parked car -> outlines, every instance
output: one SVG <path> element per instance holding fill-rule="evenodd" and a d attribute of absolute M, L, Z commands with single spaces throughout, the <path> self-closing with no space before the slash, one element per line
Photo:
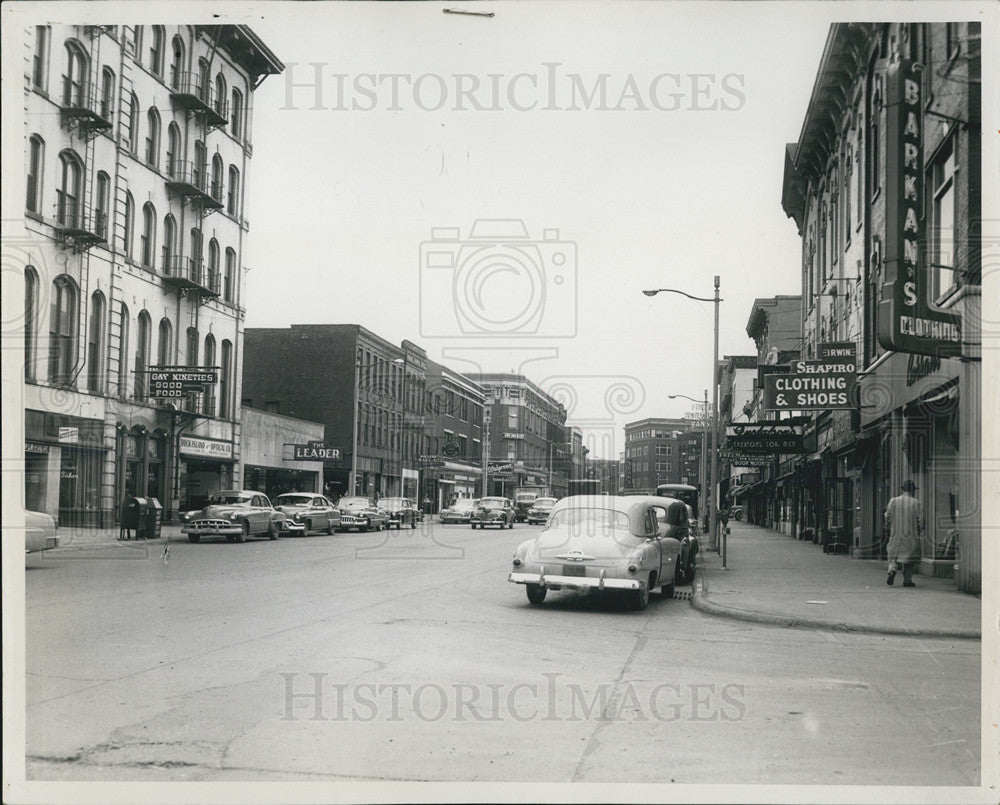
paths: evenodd
<path fill-rule="evenodd" d="M 659 589 L 665 599 L 673 596 L 682 546 L 679 537 L 688 534 L 686 511 L 682 502 L 644 496 L 603 496 L 583 495 L 562 498 L 553 508 L 545 528 L 534 538 L 521 543 L 514 551 L 509 582 L 525 585 L 529 602 L 534 605 L 542 604 L 549 590 L 569 589 L 585 595 L 597 590 L 625 591 L 634 609 L 644 609 L 648 604 L 651 591 Z"/>
<path fill-rule="evenodd" d="M 274 500 L 275 508 L 286 515 L 288 531 L 299 531 L 304 534 L 313 531 L 319 530 L 332 535 L 340 527 L 341 513 L 327 497 L 318 494 L 297 492 L 281 494 Z"/>
<path fill-rule="evenodd" d="M 742 505 L 738 505 L 733 507 L 730 511 L 730 516 L 734 519 L 738 521 L 742 520 L 744 515 L 744 510 Z"/>
<path fill-rule="evenodd" d="M 534 501 L 533 505 L 528 509 L 526 517 L 528 524 L 544 524 L 547 520 L 557 499 L 553 497 L 540 497 Z"/>
<path fill-rule="evenodd" d="M 440 523 L 469 523 L 472 510 L 479 501 L 475 499 L 464 498 L 456 500 L 451 506 L 441 510 L 439 517 Z"/>
<path fill-rule="evenodd" d="M 182 515 L 182 532 L 188 535 L 189 542 L 199 542 L 203 537 L 224 536 L 230 542 L 242 542 L 249 536 L 265 536 L 272 540 L 277 539 L 279 534 L 289 529 L 286 515 L 274 508 L 264 493 L 248 490 L 222 490 L 211 494 L 207 505 L 202 510 L 190 511 Z"/>
<path fill-rule="evenodd" d="M 477 526 L 484 529 L 487 525 L 496 525 L 500 527 L 513 528 L 515 517 L 515 511 L 513 503 L 510 499 L 501 497 L 487 497 L 480 500 L 470 513 L 470 525 L 474 530 Z"/>
<path fill-rule="evenodd" d="M 54 518 L 44 513 L 25 510 L 25 534 L 26 554 L 36 552 L 48 550 L 59 546 L 59 540 L 58 533 Z"/>
<path fill-rule="evenodd" d="M 378 505 L 387 513 L 389 527 L 394 525 L 398 531 L 404 524 L 408 524 L 411 529 L 415 529 L 417 522 L 422 516 L 413 499 L 401 497 L 381 498 Z"/>
<path fill-rule="evenodd" d="M 352 497 L 342 497 L 336 506 L 341 511 L 341 528 L 345 530 L 354 529 L 364 532 L 372 530 L 377 531 L 385 530 L 388 519 L 386 512 L 371 498 L 354 496 Z"/>

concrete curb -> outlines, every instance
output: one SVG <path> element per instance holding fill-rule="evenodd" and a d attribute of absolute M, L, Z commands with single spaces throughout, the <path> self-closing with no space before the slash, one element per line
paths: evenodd
<path fill-rule="evenodd" d="M 973 640 L 981 640 L 981 632 L 972 630 L 953 630 L 919 629 L 887 626 L 883 627 L 866 624 L 842 622 L 834 622 L 815 619 L 794 617 L 750 610 L 739 609 L 718 604 L 710 600 L 707 595 L 707 584 L 703 575 L 694 580 L 692 587 L 691 604 L 693 608 L 705 614 L 750 622 L 793 628 L 820 629 L 839 632 L 878 634 L 895 636 Z"/>

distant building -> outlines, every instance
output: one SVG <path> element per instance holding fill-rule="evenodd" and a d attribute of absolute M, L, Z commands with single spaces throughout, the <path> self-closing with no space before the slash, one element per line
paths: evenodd
<path fill-rule="evenodd" d="M 648 418 L 625 424 L 625 465 L 623 493 L 653 492 L 657 485 L 665 483 L 679 483 L 682 473 L 681 448 L 692 421 L 685 419 Z"/>

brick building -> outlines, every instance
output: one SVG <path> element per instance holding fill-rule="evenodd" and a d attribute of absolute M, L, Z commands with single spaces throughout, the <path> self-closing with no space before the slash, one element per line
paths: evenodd
<path fill-rule="evenodd" d="M 648 418 L 625 424 L 625 474 L 623 492 L 632 494 L 642 491 L 653 494 L 657 485 L 665 483 L 680 483 L 683 470 L 681 462 L 681 448 L 691 421 L 684 419 Z"/>

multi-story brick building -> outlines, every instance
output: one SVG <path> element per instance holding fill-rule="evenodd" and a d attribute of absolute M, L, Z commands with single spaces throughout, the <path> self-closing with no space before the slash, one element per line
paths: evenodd
<path fill-rule="evenodd" d="M 24 228 L 18 235 L 7 222 L 4 240 L 22 247 L 25 288 L 24 351 L 25 409 L 25 505 L 57 516 L 60 524 L 110 525 L 125 494 L 132 492 L 168 501 L 168 511 L 199 505 L 211 490 L 239 483 L 243 260 L 248 228 L 245 179 L 251 158 L 252 95 L 263 79 L 284 67 L 250 28 L 242 25 L 40 26 L 27 30 L 24 57 L 26 176 Z M 161 366 L 209 368 L 217 374 L 197 394 L 173 401 L 149 398 L 149 370 Z"/>
<path fill-rule="evenodd" d="M 782 204 L 802 235 L 802 358 L 816 357 L 823 342 L 850 342 L 856 350 L 861 405 L 853 410 L 812 412 L 807 430 L 815 438 L 817 450 L 800 468 L 797 485 L 809 491 L 805 504 L 798 507 L 797 534 L 835 535 L 859 557 L 879 556 L 883 549 L 885 505 L 906 479 L 916 480 L 928 523 L 923 545 L 923 572 L 948 576 L 957 564 L 959 589 L 977 593 L 981 586 L 980 448 L 981 106 L 980 24 L 976 22 L 834 24 L 830 30 L 797 143 L 787 146 Z"/>
<path fill-rule="evenodd" d="M 654 493 L 657 485 L 667 483 L 679 483 L 683 470 L 680 457 L 684 436 L 690 426 L 690 421 L 685 419 L 647 418 L 625 424 L 625 475 L 623 493 L 634 493 L 641 492 Z"/>

